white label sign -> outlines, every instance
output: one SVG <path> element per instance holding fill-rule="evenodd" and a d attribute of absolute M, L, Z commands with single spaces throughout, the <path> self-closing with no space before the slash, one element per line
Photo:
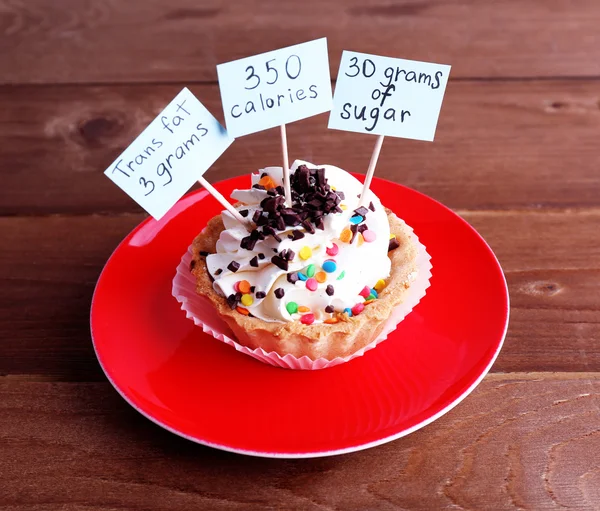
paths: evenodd
<path fill-rule="evenodd" d="M 331 110 L 332 98 L 326 38 L 304 43 L 223 64 L 217 66 L 219 84 L 227 129 L 231 136 L 238 137 L 302 119 Z"/>
<path fill-rule="evenodd" d="M 158 221 L 217 159 L 233 141 L 226 131 L 202 104 L 188 89 L 184 88 L 172 101 L 116 160 L 104 173 Z"/>
<path fill-rule="evenodd" d="M 385 57 L 354 52 L 343 51 L 328 127 L 335 129 L 429 141 L 433 140 L 447 82 L 451 67 L 446 65 Z"/>

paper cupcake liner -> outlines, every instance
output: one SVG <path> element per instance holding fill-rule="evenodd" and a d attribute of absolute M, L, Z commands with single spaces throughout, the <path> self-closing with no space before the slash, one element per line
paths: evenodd
<path fill-rule="evenodd" d="M 196 281 L 190 270 L 190 264 L 193 257 L 190 246 L 178 265 L 173 282 L 172 294 L 181 303 L 181 307 L 185 312 L 187 317 L 216 339 L 233 347 L 238 351 L 270 365 L 289 369 L 314 370 L 329 368 L 344 363 L 361 356 L 366 352 L 372 349 L 387 338 L 390 333 L 396 329 L 398 324 L 409 314 L 425 295 L 430 283 L 432 265 L 431 258 L 411 227 L 407 225 L 411 237 L 417 248 L 417 256 L 416 263 L 418 270 L 417 277 L 412 283 L 403 303 L 395 307 L 386 322 L 380 335 L 369 344 L 351 355 L 344 358 L 340 357 L 330 360 L 323 358 L 313 360 L 306 356 L 297 358 L 290 354 L 282 356 L 275 352 L 266 352 L 262 348 L 252 349 L 238 343 L 228 325 L 215 314 L 214 309 L 209 299 L 196 293 Z"/>

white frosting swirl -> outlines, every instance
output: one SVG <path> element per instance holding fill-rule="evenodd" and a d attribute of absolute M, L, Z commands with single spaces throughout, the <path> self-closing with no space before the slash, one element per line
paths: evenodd
<path fill-rule="evenodd" d="M 214 279 L 213 288 L 220 294 L 226 297 L 236 293 L 236 283 L 246 279 L 254 288 L 252 305 L 244 306 L 252 315 L 266 321 L 285 322 L 301 319 L 301 314 L 288 312 L 286 306 L 290 301 L 309 308 L 317 323 L 332 316 L 324 310 L 331 305 L 338 313 L 366 300 L 360 293 L 366 286 L 372 288 L 376 282 L 389 276 L 391 264 L 388 254 L 390 231 L 387 215 L 378 198 L 369 190 L 365 203 L 367 207 L 372 202 L 375 211 L 369 210 L 364 222 L 375 236 L 375 240 L 363 242 L 362 236 L 356 235 L 352 243 L 340 241 L 340 233 L 351 226 L 350 218 L 354 216 L 362 189 L 362 184 L 350 174 L 339 168 L 328 165 L 317 166 L 297 159 L 290 169 L 291 174 L 302 164 L 311 169 L 324 168 L 328 184 L 337 191 L 344 192 L 345 198 L 341 201 L 342 213 L 331 213 L 324 216 L 324 230 L 316 229 L 312 235 L 301 226 L 288 228 L 277 232 L 283 240 L 279 243 L 271 236 L 257 242 L 252 251 L 240 248 L 240 241 L 249 234 L 227 211 L 222 211 L 222 219 L 225 226 L 216 245 L 216 253 L 206 256 L 208 271 Z M 326 281 L 317 283 L 317 289 L 312 291 L 308 289 L 305 281 L 299 280 L 295 283 L 289 283 L 287 273 L 298 272 L 305 274 L 309 265 L 314 264 L 316 272 L 322 271 L 323 264 L 329 260 L 335 260 L 336 270 L 326 274 Z M 248 218 L 252 218 L 255 211 L 260 208 L 260 202 L 267 197 L 267 191 L 252 188 L 245 190 L 235 190 L 230 197 L 242 203 L 235 207 L 239 210 L 249 210 Z M 275 249 L 279 252 L 290 248 L 295 254 L 286 272 L 272 263 L 271 259 L 275 254 Z M 282 167 L 268 167 L 251 176 L 252 184 L 256 184 L 266 172 L 278 186 L 282 184 Z M 288 234 L 295 229 L 303 231 L 306 236 L 297 240 L 288 239 Z M 312 254 L 306 261 L 299 256 L 303 247 L 310 247 Z M 328 255 L 326 249 L 335 243 L 339 249 L 337 256 Z M 251 266 L 250 261 L 260 254 L 264 254 L 264 259 L 258 259 L 258 267 Z M 233 273 L 228 267 L 233 260 L 239 264 L 239 269 Z M 282 299 L 276 296 L 276 289 L 282 289 L 284 293 Z M 331 297 L 327 292 L 327 285 L 333 286 L 334 291 Z M 265 292 L 265 298 L 256 298 L 256 292 Z"/>

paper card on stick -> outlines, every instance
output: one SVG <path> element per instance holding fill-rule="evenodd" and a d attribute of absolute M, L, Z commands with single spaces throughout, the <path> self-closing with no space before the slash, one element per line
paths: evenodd
<path fill-rule="evenodd" d="M 219 84 L 227 129 L 231 136 L 238 137 L 278 126 L 331 110 L 332 98 L 326 37 L 316 40 L 218 65 L 217 69 Z"/>
<path fill-rule="evenodd" d="M 354 52 L 343 51 L 328 127 L 334 129 L 429 141 L 433 141 L 437 123 L 451 67 L 447 65 L 385 57 Z"/>
<path fill-rule="evenodd" d="M 104 173 L 108 177 L 157 220 L 163 216 L 216 160 L 233 141 L 221 125 L 188 89 L 184 88 L 117 159 Z"/>

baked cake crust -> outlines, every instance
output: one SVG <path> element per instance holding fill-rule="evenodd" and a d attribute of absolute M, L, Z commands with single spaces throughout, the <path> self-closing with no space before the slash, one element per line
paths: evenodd
<path fill-rule="evenodd" d="M 395 307 L 403 302 L 417 271 L 416 262 L 417 251 L 405 222 L 400 219 L 390 210 L 386 208 L 391 233 L 395 235 L 400 246 L 387 254 L 391 261 L 391 274 L 386 280 L 386 287 L 379 292 L 378 299 L 366 306 L 361 314 L 351 317 L 343 313 L 336 313 L 338 323 L 331 324 L 319 323 L 304 325 L 300 321 L 286 322 L 267 322 L 255 317 L 243 315 L 230 307 L 224 297 L 219 295 L 214 289 L 202 252 L 215 253 L 216 245 L 224 226 L 220 215 L 213 217 L 208 223 L 204 231 L 197 236 L 192 245 L 193 258 L 190 269 L 196 280 L 196 292 L 210 300 L 219 315 L 230 327 L 239 343 L 252 349 L 261 348 L 267 352 L 277 352 L 281 357 L 290 354 L 297 358 L 307 356 L 314 360 L 320 358 L 331 360 L 337 357 L 347 357 L 374 341 L 381 332 L 386 321 Z"/>

